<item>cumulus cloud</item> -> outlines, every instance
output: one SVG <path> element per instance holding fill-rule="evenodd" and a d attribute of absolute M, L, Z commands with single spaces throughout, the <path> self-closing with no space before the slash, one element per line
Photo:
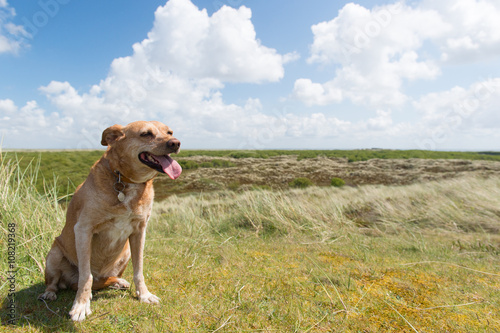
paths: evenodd
<path fill-rule="evenodd" d="M 354 3 L 346 4 L 332 20 L 312 25 L 313 41 L 307 62 L 310 66 L 331 67 L 336 68 L 333 77 L 325 82 L 315 82 L 308 78 L 300 78 L 295 81 L 292 97 L 308 106 L 324 106 L 349 102 L 377 114 L 372 118 L 350 125 L 360 138 L 364 132 L 374 136 L 382 132 L 423 149 L 469 147 L 465 138 L 490 136 L 499 137 L 496 133 L 500 119 L 497 111 L 500 104 L 500 87 L 498 79 L 494 78 L 477 82 L 468 87 L 457 86 L 440 92 L 408 95 L 407 88 L 411 81 L 436 80 L 442 75 L 442 68 L 449 65 L 471 66 L 498 56 L 500 47 L 500 2 L 491 0 L 446 0 L 442 1 L 422 0 L 411 4 L 402 1 L 369 9 Z M 413 122 L 397 123 L 392 118 L 394 112 L 406 112 L 406 118 L 413 118 Z M 491 141 L 484 140 L 483 145 L 491 147 Z"/>
<path fill-rule="evenodd" d="M 411 99 L 404 92 L 404 82 L 419 80 L 433 80 L 441 75 L 441 66 L 451 62 L 474 62 L 497 56 L 500 50 L 500 3 L 490 0 L 452 0 L 438 1 L 425 0 L 408 6 L 403 2 L 375 7 L 371 9 L 352 3 L 345 5 L 334 19 L 313 25 L 312 30 L 314 38 L 308 63 L 325 66 L 332 65 L 339 66 L 332 80 L 322 83 L 317 83 L 305 78 L 297 80 L 292 96 L 308 105 L 324 105 L 338 103 L 347 99 L 356 104 L 375 108 L 386 107 L 400 107 Z M 432 57 L 425 47 L 426 43 L 434 46 L 440 55 Z"/>
<path fill-rule="evenodd" d="M 156 10 L 153 28 L 142 42 L 134 44 L 132 55 L 115 59 L 111 64 L 108 76 L 86 92 L 79 92 L 68 82 L 51 82 L 39 89 L 57 110 L 58 119 L 51 119 L 60 127 L 68 126 L 75 141 L 65 143 L 82 148 L 96 147 L 99 143 L 100 131 L 116 122 L 125 123 L 139 119 L 160 119 L 180 132 L 189 133 L 193 139 L 205 140 L 238 137 L 250 134 L 252 129 L 269 122 L 270 117 L 263 114 L 260 101 L 250 98 L 245 105 L 225 104 L 221 92 L 226 83 L 262 83 L 279 81 L 284 75 L 284 64 L 298 58 L 297 53 L 279 54 L 275 49 L 264 46 L 257 37 L 251 18 L 251 10 L 243 6 L 238 9 L 224 6 L 210 17 L 205 9 L 199 10 L 190 0 L 171 0 Z M 39 117 L 52 117 L 40 113 Z"/>
<path fill-rule="evenodd" d="M 251 10 L 243 6 L 238 9 L 225 6 L 209 17 L 205 9 L 200 10 L 188 0 L 171 0 L 164 6 L 158 8 L 155 14 L 155 21 L 154 28 L 143 42 L 134 45 L 134 57 L 167 67 L 183 77 L 198 78 L 211 78 L 226 82 L 251 82 L 278 81 L 284 76 L 283 62 L 289 58 L 279 54 L 276 50 L 262 45 L 256 37 L 256 33 L 251 20 Z"/>
<path fill-rule="evenodd" d="M 59 145 L 67 139 L 71 133 L 70 124 L 66 123 L 67 119 L 61 118 L 57 112 L 49 114 L 34 101 L 28 101 L 24 106 L 19 107 L 10 99 L 0 100 L 0 133 L 3 143 L 8 147 L 17 147 L 24 148 L 28 147 L 39 148 L 47 148 L 38 144 L 41 142 L 45 145 Z"/>
<path fill-rule="evenodd" d="M 17 110 L 17 107 L 14 102 L 10 99 L 6 99 L 4 100 L 0 100 L 0 112 L 4 113 L 5 114 L 4 117 L 7 117 L 12 114 Z"/>
<path fill-rule="evenodd" d="M 293 96 L 309 105 L 325 105 L 340 102 L 347 99 L 356 104 L 375 107 L 400 106 L 406 102 L 407 98 L 402 91 L 404 80 L 433 79 L 441 72 L 435 60 L 422 58 L 417 51 L 427 38 L 437 38 L 451 27 L 434 11 L 423 9 L 414 9 L 400 2 L 395 4 L 377 7 L 370 10 L 358 4 L 350 3 L 344 6 L 335 18 L 330 21 L 318 23 L 312 27 L 314 38 L 308 63 L 324 65 L 340 64 L 333 79 L 321 84 L 305 79 L 298 79 L 294 87 Z"/>
<path fill-rule="evenodd" d="M 413 127 L 418 134 L 416 142 L 421 149 L 436 149 L 439 145 L 448 144 L 454 141 L 465 146 L 464 138 L 473 133 L 476 136 L 489 135 L 491 140 L 498 137 L 498 126 L 500 119 L 498 112 L 498 105 L 500 105 L 500 78 L 494 78 L 473 83 L 467 88 L 457 86 L 445 91 L 430 93 L 423 96 L 413 102 L 413 106 L 421 116 L 420 121 Z"/>
<path fill-rule="evenodd" d="M 294 87 L 294 91 L 295 97 L 299 99 L 309 106 L 316 105 L 325 105 L 330 104 L 333 102 L 338 102 L 342 101 L 343 97 L 343 90 L 336 86 L 334 82 L 328 82 L 324 84 L 315 83 L 308 79 L 299 79 L 295 81 Z"/>
<path fill-rule="evenodd" d="M 496 107 L 499 104 L 495 103 L 500 96 L 500 78 L 494 78 L 474 83 L 469 87 L 465 88 L 457 86 L 449 90 L 440 92 L 430 93 L 421 97 L 413 103 L 414 108 L 423 115 L 422 120 L 428 125 L 441 124 L 445 118 L 456 117 L 460 117 L 462 120 L 477 121 L 478 115 L 488 113 L 497 114 Z M 490 121 L 483 123 L 482 126 L 490 126 Z"/>
<path fill-rule="evenodd" d="M 440 47 L 442 61 L 453 63 L 468 63 L 491 59 L 497 57 L 500 51 L 500 19 L 500 2 L 493 0 L 446 0 L 440 1 L 424 0 L 421 6 L 434 10 L 444 18 L 453 29 L 448 30 L 446 34 L 435 41 Z"/>
<path fill-rule="evenodd" d="M 314 37 L 314 41 L 311 47 L 311 55 L 307 62 L 314 63 L 334 63 L 348 64 L 362 59 L 368 61 L 367 67 L 378 63 L 380 59 L 388 56 L 392 57 L 414 49 L 421 46 L 423 39 L 438 36 L 445 30 L 449 28 L 434 11 L 418 9 L 413 9 L 400 2 L 394 4 L 376 7 L 371 10 L 357 4 L 349 3 L 343 7 L 335 18 L 330 21 L 319 23 L 311 27 Z M 370 60 L 366 55 L 378 55 L 375 59 Z"/>
<path fill-rule="evenodd" d="M 26 43 L 26 37 L 28 37 L 28 33 L 26 31 L 22 26 L 14 24 L 10 21 L 17 15 L 14 9 L 10 7 L 6 0 L 0 0 L 0 54 L 5 53 L 11 53 L 16 54 Z"/>

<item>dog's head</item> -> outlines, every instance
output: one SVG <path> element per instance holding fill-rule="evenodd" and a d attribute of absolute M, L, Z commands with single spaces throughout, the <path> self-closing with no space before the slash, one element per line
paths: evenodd
<path fill-rule="evenodd" d="M 113 168 L 117 168 L 123 175 L 136 182 L 142 182 L 153 177 L 158 172 L 167 174 L 170 178 L 175 179 L 181 174 L 182 170 L 181 166 L 174 160 L 170 156 L 171 153 L 179 153 L 181 142 L 173 136 L 173 132 L 169 127 L 158 121 L 137 121 L 124 126 L 118 125 L 114 125 L 108 128 L 103 132 L 101 142 L 103 146 L 108 146 L 108 151 L 107 155 Z"/>

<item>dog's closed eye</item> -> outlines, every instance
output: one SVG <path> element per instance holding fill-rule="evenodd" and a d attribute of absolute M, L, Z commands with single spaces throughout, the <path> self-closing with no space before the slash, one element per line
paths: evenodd
<path fill-rule="evenodd" d="M 153 135 L 152 131 L 148 130 L 150 131 L 143 132 L 139 135 L 142 137 L 152 137 Z"/>

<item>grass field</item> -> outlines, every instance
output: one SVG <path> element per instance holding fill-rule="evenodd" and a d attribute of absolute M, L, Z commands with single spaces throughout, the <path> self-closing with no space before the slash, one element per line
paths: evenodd
<path fill-rule="evenodd" d="M 303 189 L 292 189 L 274 184 L 288 184 L 289 179 L 301 176 L 297 170 L 306 172 L 316 185 L 325 185 L 302 165 L 304 159 L 281 155 L 249 159 L 224 156 L 180 156 L 201 166 L 186 170 L 185 176 L 192 182 L 201 181 L 218 184 L 212 191 L 191 189 L 189 194 L 170 194 L 156 204 L 149 226 L 145 252 L 145 278 L 150 290 L 162 299 L 161 305 L 153 306 L 139 303 L 131 291 L 101 291 L 93 293 L 92 314 L 84 323 L 73 324 L 68 317 L 75 293 L 71 291 L 61 291 L 57 301 L 44 303 L 35 299 L 44 290 L 42 270 L 46 253 L 64 223 L 64 209 L 60 204 L 59 188 L 47 182 L 43 192 L 35 190 L 42 177 L 42 163 L 32 163 L 29 168 L 4 158 L 0 164 L 1 272 L 1 294 L 3 301 L 0 331 L 41 332 L 64 331 L 157 332 L 499 332 L 500 328 L 500 178 L 496 162 L 454 161 L 395 161 L 371 160 L 354 162 L 331 160 L 343 164 L 360 163 L 351 173 L 372 169 L 368 176 L 358 175 L 348 179 L 366 179 L 386 173 L 385 182 L 360 186 L 313 186 Z M 9 234 L 14 234 L 16 246 L 15 302 L 16 326 L 8 326 L 8 256 Z M 257 186 L 261 178 L 234 181 L 235 175 L 250 175 L 252 168 L 265 170 L 267 164 L 270 186 Z M 280 180 L 269 171 L 271 166 L 290 174 Z M 311 166 L 322 166 L 323 158 L 312 157 L 305 158 Z M 427 177 L 411 177 L 405 181 L 403 175 L 413 173 Z M 133 280 L 130 264 L 124 278 Z M 168 182 L 158 181 L 156 187 L 172 185 Z M 399 185 L 389 185 L 391 179 L 400 180 Z M 9 232 L 8 224 L 15 224 L 15 232 Z M 222 172 L 233 181 L 222 181 Z"/>
<path fill-rule="evenodd" d="M 444 152 L 413 150 L 270 150 L 248 151 L 222 150 L 211 151 L 205 150 L 183 150 L 175 157 L 183 167 L 183 177 L 175 182 L 170 182 L 168 177 L 159 177 L 156 189 L 157 200 L 162 200 L 171 194 L 241 188 L 245 189 L 252 186 L 280 189 L 287 188 L 290 181 L 299 175 L 309 177 L 318 185 L 326 185 L 330 183 L 331 178 L 339 176 L 347 181 L 348 185 L 383 184 L 387 185 L 412 183 L 454 177 L 465 172 L 483 171 L 481 174 L 500 171 L 500 154 L 492 152 Z M 56 188 L 58 199 L 65 199 L 87 176 L 90 168 L 103 154 L 103 150 L 90 151 L 12 151 L 0 153 L 3 159 L 17 161 L 22 169 L 32 166 L 37 168 L 38 174 L 35 185 L 39 192 L 44 192 L 46 188 Z"/>

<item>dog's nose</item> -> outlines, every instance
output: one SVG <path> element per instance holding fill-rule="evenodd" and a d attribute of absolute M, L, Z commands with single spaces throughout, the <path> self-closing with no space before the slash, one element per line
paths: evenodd
<path fill-rule="evenodd" d="M 179 140 L 174 138 L 175 139 L 170 139 L 167 143 L 167 147 L 170 149 L 174 150 L 178 150 L 179 149 L 181 144 Z"/>

